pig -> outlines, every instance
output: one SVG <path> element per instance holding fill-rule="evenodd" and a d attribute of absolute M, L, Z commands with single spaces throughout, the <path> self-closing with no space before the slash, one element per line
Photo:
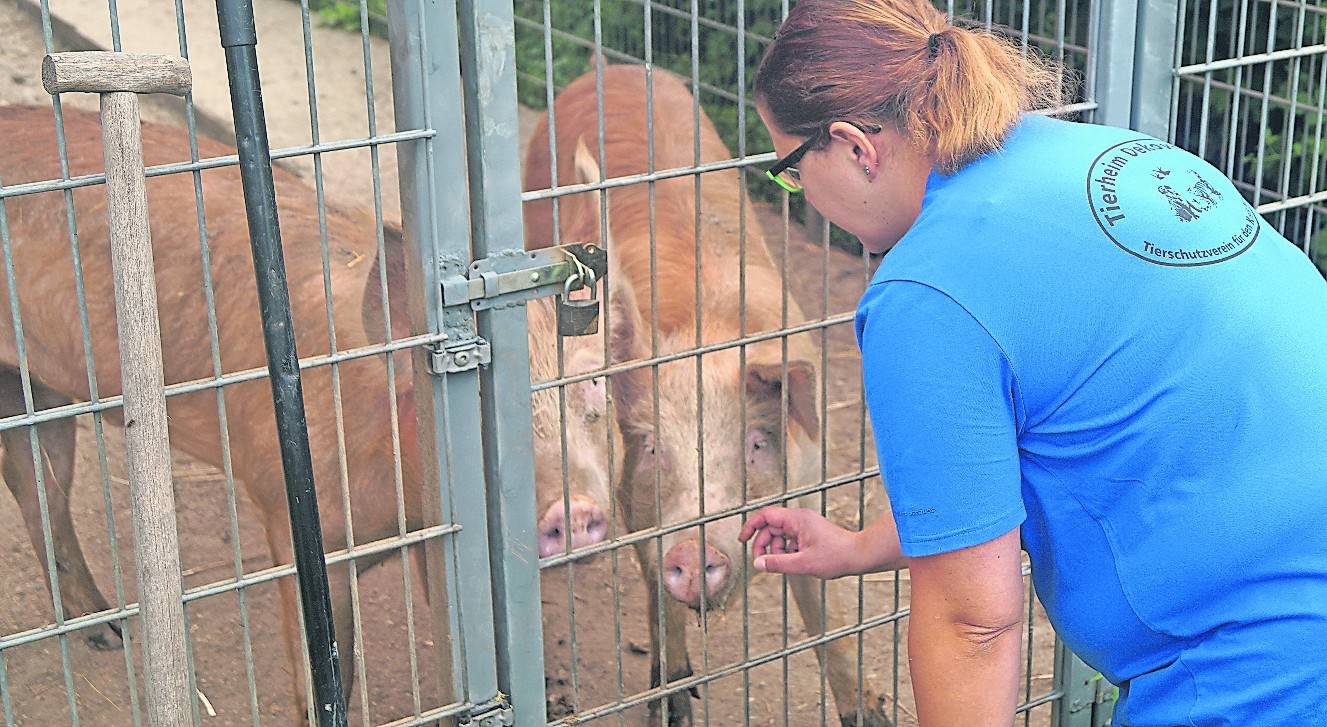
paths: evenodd
<path fill-rule="evenodd" d="M 603 376 L 567 385 L 565 420 L 556 388 L 543 390 L 532 394 L 532 421 L 535 440 L 535 470 L 538 523 L 539 556 L 546 557 L 599 543 L 609 535 L 608 504 L 612 501 L 610 475 L 621 472 L 623 445 L 615 417 L 609 417 L 607 387 Z M 556 346 L 556 316 L 551 299 L 537 299 L 527 304 L 532 381 L 552 381 L 558 377 Z M 568 338 L 564 342 L 566 376 L 576 376 L 604 368 L 603 335 Z M 563 497 L 563 448 L 561 431 L 565 431 L 568 492 L 566 504 Z"/>
<path fill-rule="evenodd" d="M 744 499 L 771 495 L 818 481 L 820 353 L 801 336 L 747 345 L 715 352 L 662 364 L 657 367 L 658 409 L 654 407 L 655 375 L 647 367 L 615 374 L 616 408 L 627 452 L 618 498 L 630 531 L 644 530 L 742 506 Z M 782 281 L 758 229 L 754 207 L 740 197 L 738 172 L 729 169 L 701 177 L 699 231 L 693 177 L 660 180 L 653 184 L 653 220 L 649 185 L 618 186 L 606 193 L 614 230 L 608 245 L 611 354 L 621 362 L 671 354 L 781 328 L 805 320 L 794 301 L 784 298 Z M 659 653 L 664 642 L 669 682 L 692 674 L 686 643 L 687 611 L 723 609 L 740 583 L 744 552 L 738 540 L 740 517 L 730 516 L 707 523 L 703 541 L 692 528 L 636 544 L 649 602 L 653 685 L 659 685 Z M 690 167 L 694 162 L 693 97 L 680 77 L 656 69 L 653 73 L 653 119 L 646 119 L 646 70 L 635 65 L 602 66 L 604 167 L 609 178 L 648 173 L 647 129 L 654 129 L 654 169 Z M 594 70 L 571 82 L 554 101 L 559 186 L 596 178 L 600 166 L 579 149 L 600 148 Z M 845 640 L 818 649 L 843 725 L 887 726 L 882 700 L 869 690 L 858 693 L 854 655 Z M 540 118 L 526 153 L 524 187 L 527 191 L 550 186 L 547 113 Z M 808 632 L 823 634 L 819 582 L 809 577 L 791 577 L 792 591 Z M 599 210 L 587 204 L 571 205 L 574 195 L 566 196 L 558 218 L 564 240 L 593 231 Z M 526 241 L 549 239 L 554 221 L 549 200 L 525 203 Z M 702 112 L 698 131 L 701 163 L 732 158 L 710 120 Z M 690 704 L 684 692 L 668 696 L 669 726 L 692 724 Z M 745 203 L 748 243 L 745 252 L 746 301 L 739 300 L 737 280 L 742 257 L 738 223 Z M 651 703 L 651 723 L 661 723 L 660 702 Z M 659 608 L 665 611 L 663 634 L 658 626 Z M 666 602 L 658 603 L 661 578 Z M 651 270 L 652 226 L 655 270 Z"/>
<path fill-rule="evenodd" d="M 534 436 L 538 554 L 547 557 L 602 542 L 609 534 L 611 493 L 610 474 L 621 472 L 623 446 L 615 417 L 608 416 L 609 401 L 603 376 L 566 385 L 564 420 L 557 388 L 532 393 L 532 425 Z M 537 383 L 559 379 L 556 311 L 552 298 L 527 302 L 527 318 L 531 381 Z M 603 334 L 563 338 L 563 376 L 578 376 L 604 367 Z M 363 317 L 368 331 L 382 331 L 379 279 L 376 259 L 365 292 Z M 405 279 L 405 253 L 399 236 L 385 241 L 389 281 Z M 389 298 L 394 339 L 410 335 L 406 297 L 403 291 Z M 403 457 L 418 458 L 416 441 L 402 442 Z M 566 498 L 563 485 L 563 436 L 566 440 Z M 411 377 L 402 374 L 398 387 L 406 387 L 407 401 Z M 398 367 L 409 366 L 409 359 L 398 356 Z M 420 573 L 426 573 L 421 557 Z M 586 198 L 585 204 L 598 204 Z"/>
<path fill-rule="evenodd" d="M 35 410 L 89 401 L 93 373 L 101 399 L 121 392 L 104 186 L 87 186 L 72 190 L 94 371 L 87 371 L 74 271 L 65 224 L 65 195 L 58 190 L 4 199 L 3 220 L 10 236 L 14 279 L 0 281 L 0 418 L 26 412 L 11 298 L 18 302 Z M 325 546 L 330 552 L 350 545 L 346 507 L 354 517 L 353 543 L 363 544 L 422 527 L 422 484 L 415 407 L 407 370 L 399 368 L 394 402 L 384 355 L 340 361 L 339 387 L 345 432 L 338 434 L 330 367 L 302 371 L 307 426 Z M 274 170 L 296 348 L 305 357 L 331 351 L 328 308 L 335 318 L 335 349 L 353 349 L 384 341 L 376 223 L 369 212 L 330 205 L 326 209 L 329 300 L 325 289 L 316 195 L 311 188 L 279 168 Z M 171 448 L 220 468 L 224 457 L 217 396 L 224 402 L 231 467 L 261 516 L 273 564 L 293 563 L 289 521 L 269 382 L 258 378 L 167 399 Z M 166 385 L 214 377 L 192 176 L 174 173 L 147 181 Z M 267 367 L 239 171 L 232 166 L 201 172 L 218 350 L 223 373 Z M 70 516 L 68 491 L 74 480 L 75 422 L 65 417 L 36 424 L 63 612 L 70 617 L 109 609 L 88 568 Z M 6 186 L 60 177 L 51 109 L 0 106 L 0 178 Z M 18 505 L 35 552 L 45 571 L 46 549 L 28 426 L 0 431 L 4 478 Z M 65 108 L 64 119 L 71 176 L 103 170 L 98 115 Z M 569 440 L 607 443 L 608 418 L 594 396 L 598 383 L 571 387 Z M 303 715 L 305 690 L 293 578 L 279 579 L 285 647 L 294 684 L 293 709 Z M 578 467 L 573 465 L 573 517 L 585 521 L 584 534 L 565 538 L 573 547 L 593 542 L 607 497 L 606 472 L 582 491 Z M 400 226 L 388 222 L 383 229 L 396 336 L 409 333 L 404 302 L 404 253 Z M 336 641 L 345 656 L 354 642 L 348 564 L 328 567 Z M 143 123 L 144 158 L 149 165 L 189 159 L 185 130 Z M 552 341 L 552 308 L 535 305 L 531 316 L 542 362 Z M 119 631 L 108 625 L 84 629 L 83 636 L 93 649 L 119 648 Z M 561 466 L 556 480 L 541 467 L 540 502 L 561 500 Z M 597 366 L 591 340 L 573 347 L 573 367 Z M 233 155 L 232 147 L 199 138 L 201 157 Z M 348 696 L 354 681 L 354 659 L 342 658 L 343 686 Z M 388 551 L 357 559 L 360 574 L 391 555 Z M 402 452 L 399 475 L 393 451 L 393 410 Z M 112 407 L 105 417 L 123 425 L 122 410 Z M 345 446 L 344 486 L 338 441 Z"/>

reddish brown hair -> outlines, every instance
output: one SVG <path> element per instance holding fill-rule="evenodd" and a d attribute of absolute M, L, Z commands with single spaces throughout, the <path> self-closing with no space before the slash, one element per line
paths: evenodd
<path fill-rule="evenodd" d="M 947 174 L 999 146 L 1022 112 L 1060 104 L 1065 80 L 1061 67 L 984 30 L 950 26 L 945 15 L 926 0 L 798 0 L 767 50 L 755 78 L 754 96 L 783 133 L 805 138 L 818 134 L 833 120 L 890 124 L 936 160 L 937 169 Z"/>

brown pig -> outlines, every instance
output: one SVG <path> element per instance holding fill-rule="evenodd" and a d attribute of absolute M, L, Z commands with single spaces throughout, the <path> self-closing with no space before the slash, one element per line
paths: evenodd
<path fill-rule="evenodd" d="M 20 365 L 27 365 L 35 411 L 90 401 L 93 380 L 100 399 L 120 394 L 120 378 L 104 187 L 97 185 L 71 191 L 78 229 L 77 264 L 86 301 L 86 329 L 95 363 L 91 372 L 85 364 L 84 328 L 62 191 L 11 196 L 2 203 L 14 276 L 0 278 L 0 418 L 26 412 Z M 267 366 L 239 170 L 232 166 L 201 171 L 208 259 L 201 257 L 193 176 L 174 173 L 147 181 L 166 385 Z M 330 552 L 351 544 L 361 545 L 421 528 L 421 483 L 414 407 L 408 372 L 398 368 L 395 402 L 388 386 L 386 359 L 380 355 L 343 360 L 336 366 L 344 431 L 339 431 L 332 367 L 322 366 L 302 371 L 307 424 L 325 546 Z M 326 281 L 315 191 L 294 176 L 275 169 L 277 197 L 297 349 L 305 357 L 371 345 L 383 341 L 376 231 L 373 214 L 328 205 Z M 261 515 L 273 564 L 292 563 L 290 528 L 269 382 L 259 379 L 168 397 L 171 447 L 221 469 L 225 441 L 232 470 Z M 68 491 L 74 480 L 75 421 L 67 417 L 37 424 L 61 606 L 69 618 L 110 608 L 89 572 L 70 516 Z M 0 181 L 7 186 L 60 177 L 52 112 L 49 108 L 0 107 Z M 4 480 L 18 503 L 36 555 L 46 569 L 46 549 L 28 426 L 1 431 Z M 103 171 L 97 114 L 64 110 L 70 175 L 79 176 Z M 596 381 L 569 388 L 569 432 L 589 428 L 585 447 L 609 441 L 608 421 L 595 401 Z M 341 563 L 328 568 L 337 644 L 345 656 L 354 643 L 349 566 Z M 293 578 L 280 579 L 286 647 L 295 684 L 295 710 L 303 713 L 304 691 Z M 573 517 L 585 522 L 586 536 L 569 538 L 573 546 L 593 541 L 607 495 L 606 474 L 582 491 L 573 465 Z M 145 123 L 142 130 L 146 164 L 152 165 L 189 159 L 185 130 Z M 405 302 L 400 228 L 389 224 L 384 231 L 393 301 Z M 115 648 L 120 642 L 114 629 L 104 625 L 81 632 L 93 648 Z M 551 307 L 530 315 L 542 350 L 551 344 Z M 198 151 L 203 158 L 235 154 L 231 147 L 199 138 Z M 588 341 L 573 347 L 573 366 L 598 366 Z M 396 551 L 391 549 L 357 559 L 360 574 Z M 355 659 L 341 659 L 346 694 L 353 686 Z M 396 409 L 401 450 L 399 473 L 391 433 Z M 394 312 L 393 328 L 399 336 L 407 320 L 403 305 Z M 213 324 L 221 371 L 214 370 L 211 353 Z M 561 466 L 557 478 L 543 477 L 561 500 Z M 204 263 L 212 276 L 211 298 L 203 285 Z M 112 407 L 106 417 L 122 423 L 122 410 Z M 21 359 L 16 317 L 22 325 L 23 355 Z M 224 404 L 224 437 L 218 404 Z"/>
<path fill-rule="evenodd" d="M 666 363 L 615 375 L 616 405 L 628 453 L 619 498 L 631 531 L 672 525 L 704 515 L 738 508 L 746 501 L 818 481 L 820 355 L 803 336 L 754 343 L 742 349 L 731 347 Z M 609 250 L 612 352 L 618 360 L 637 360 L 726 342 L 806 320 L 785 290 L 759 231 L 754 207 L 741 199 L 739 173 L 728 169 L 700 177 L 698 217 L 696 179 L 690 176 L 614 188 L 607 193 L 612 232 Z M 686 637 L 688 609 L 719 609 L 728 602 L 743 573 L 737 514 L 708 522 L 703 541 L 694 527 L 637 544 L 650 605 L 651 646 L 656 685 L 661 641 L 665 641 L 669 680 L 691 674 Z M 604 165 L 609 178 L 647 173 L 650 129 L 656 171 L 694 165 L 693 96 L 679 77 L 657 69 L 653 75 L 653 119 L 646 119 L 645 70 L 637 66 L 617 65 L 602 68 Z M 594 71 L 570 83 L 555 100 L 558 184 L 584 182 L 586 162 L 576 164 L 577 148 L 600 149 Z M 874 693 L 858 694 L 854 656 L 847 642 L 838 639 L 819 651 L 843 724 L 882 727 L 889 724 Z M 526 156 L 525 189 L 550 186 L 547 115 L 536 128 Z M 819 582 L 804 576 L 789 579 L 805 625 L 810 634 L 823 633 Z M 565 197 L 558 218 L 564 240 L 592 233 L 597 223 L 598 206 L 572 203 L 578 195 Z M 526 203 L 527 241 L 550 239 L 554 222 L 549 201 Z M 732 158 L 709 119 L 702 112 L 699 132 L 700 162 L 716 162 Z M 684 692 L 669 695 L 670 726 L 691 724 L 690 704 Z M 744 301 L 738 286 L 743 256 L 738 223 L 744 210 L 747 223 Z M 665 633 L 659 633 L 657 613 L 665 609 Z M 651 704 L 652 722 L 659 718 L 658 702 Z M 667 596 L 657 603 L 660 579 Z"/>

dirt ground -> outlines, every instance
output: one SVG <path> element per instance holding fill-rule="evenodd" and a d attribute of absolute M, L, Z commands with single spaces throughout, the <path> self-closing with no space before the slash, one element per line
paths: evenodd
<path fill-rule="evenodd" d="M 649 688 L 648 630 L 644 588 L 630 548 L 591 561 L 543 572 L 541 588 L 551 718 L 608 704 Z M 291 724 L 290 677 L 280 642 L 276 587 L 270 582 L 246 590 L 243 615 L 236 594 L 203 599 L 187 609 L 202 725 Z M 424 590 L 416 578 L 406 589 L 399 560 L 394 559 L 358 578 L 363 671 L 351 699 L 351 724 L 381 724 L 416 713 L 417 703 L 425 709 L 438 704 L 436 658 Z M 81 725 L 129 725 L 143 693 L 129 694 L 125 651 L 94 651 L 76 634 L 65 640 L 45 640 L 0 652 L 5 722 L 27 727 L 70 723 L 72 702 Z M 838 723 L 812 652 L 806 651 L 707 684 L 694 704 L 698 724 L 802 725 Z M 103 489 L 92 417 L 81 417 L 73 515 L 92 571 L 106 596 L 134 599 L 127 496 L 120 431 L 105 426 L 108 481 Z M 743 633 L 749 633 L 749 657 L 754 658 L 806 637 L 779 579 L 759 577 L 729 607 L 692 632 L 691 657 L 697 673 L 718 671 L 743 659 Z M 299 5 L 282 0 L 256 0 L 267 117 L 274 147 L 308 144 L 312 139 Z M 186 588 L 234 575 L 227 483 L 219 471 L 177 454 L 175 480 Z M 363 138 L 368 132 L 361 37 L 315 25 L 312 31 L 321 140 Z M 51 602 L 12 498 L 0 494 L 0 634 L 12 634 L 51 623 Z M 865 440 L 852 330 L 840 325 L 827 334 L 830 422 L 828 477 L 851 473 L 872 460 L 869 438 Z M 865 282 L 862 260 L 821 246 L 793 225 L 788 242 L 792 293 L 812 316 L 850 311 Z M 0 0 L 0 103 L 49 103 L 36 71 L 43 51 L 41 27 L 20 0 Z M 201 129 L 228 128 L 229 104 L 211 0 L 184 0 Z M 906 619 L 867 631 L 860 640 L 863 679 L 888 696 L 901 725 L 915 724 L 907 675 Z M 175 18 L 159 0 L 118 0 L 122 39 L 125 50 L 179 53 Z M 373 183 L 367 151 L 324 154 L 324 178 L 329 198 L 372 204 Z M 108 48 L 111 41 L 105 5 L 91 0 L 52 0 L 51 9 L 88 42 Z M 866 619 L 907 607 L 907 573 L 867 578 L 859 583 Z M 270 565 L 256 510 L 237 483 L 238 539 L 247 573 Z M 877 517 L 883 496 L 878 479 L 839 488 L 828 500 L 829 513 L 842 523 L 856 523 L 859 497 L 865 501 L 867 518 Z M 1053 635 L 1037 609 L 1029 670 L 1032 697 L 1046 693 L 1051 685 Z M 392 130 L 390 70 L 385 42 L 371 43 L 378 129 Z M 399 218 L 395 162 L 389 144 L 379 153 L 384 211 L 389 219 Z M 849 623 L 857 621 L 859 581 L 845 580 L 829 587 Z M 770 240 L 782 241 L 783 222 L 777 211 L 765 209 L 759 219 Z M 180 118 L 169 104 L 152 103 L 143 108 L 147 119 L 179 123 Z M 637 707 L 593 724 L 644 724 L 644 709 Z M 112 555 L 104 503 L 110 499 L 117 547 Z M 303 160 L 287 164 L 312 180 L 313 163 Z M 1041 707 L 1031 723 L 1049 724 L 1049 708 Z M 75 105 L 95 106 L 91 96 L 66 100 Z M 528 133 L 534 114 L 522 113 L 522 133 Z M 252 651 L 252 676 L 246 670 L 246 651 Z M 249 621 L 249 643 L 243 638 L 242 619 Z M 58 47 L 71 37 L 57 32 Z M 408 612 L 414 615 L 412 648 Z"/>

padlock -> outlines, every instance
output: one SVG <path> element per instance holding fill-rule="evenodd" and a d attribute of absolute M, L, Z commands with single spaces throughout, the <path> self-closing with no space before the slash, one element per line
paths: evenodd
<path fill-rule="evenodd" d="M 595 282 L 593 272 L 588 272 L 588 284 L 590 295 L 588 299 L 573 300 L 569 297 L 574 286 L 582 280 L 581 276 L 578 272 L 567 279 L 558 305 L 557 314 L 558 333 L 562 336 L 583 336 L 592 335 L 598 332 L 599 302 L 596 296 Z"/>

